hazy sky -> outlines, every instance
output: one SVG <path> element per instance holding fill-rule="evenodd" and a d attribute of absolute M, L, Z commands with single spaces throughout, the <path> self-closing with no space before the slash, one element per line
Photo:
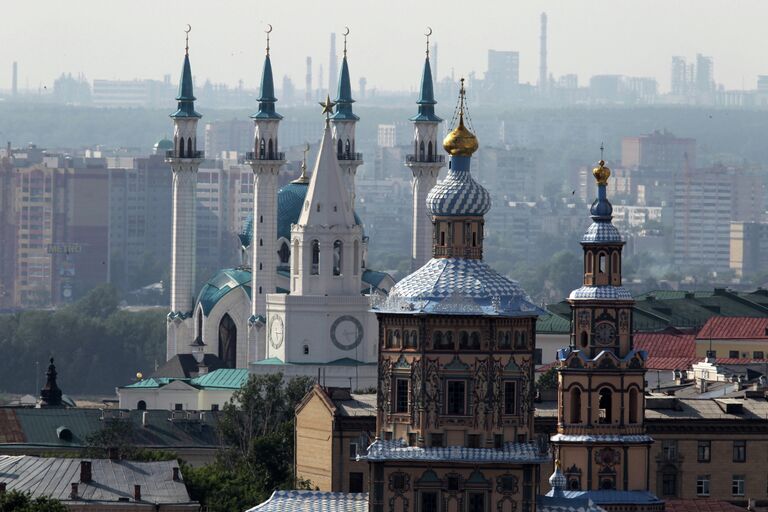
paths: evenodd
<path fill-rule="evenodd" d="M 305 56 L 313 56 L 316 87 L 318 64 L 323 64 L 327 84 L 329 35 L 350 26 L 349 59 L 354 88 L 362 75 L 368 79 L 368 88 L 409 89 L 417 86 L 423 55 L 425 26 L 430 25 L 439 48 L 439 73 L 442 78 L 453 68 L 457 77 L 474 70 L 482 77 L 487 65 L 486 49 L 519 50 L 521 81 L 535 83 L 538 77 L 539 15 L 544 10 L 549 16 L 549 69 L 555 76 L 576 72 L 582 85 L 594 74 L 620 74 L 657 77 L 662 91 L 668 90 L 671 55 L 683 55 L 692 60 L 697 52 L 714 57 L 715 80 L 729 88 L 754 87 L 757 74 L 768 74 L 765 29 L 768 12 L 767 0 L 389 0 L 206 0 L 44 0 L 8 0 L 2 10 L 5 21 L 0 36 L 0 88 L 10 88 L 12 61 L 19 61 L 19 87 L 49 85 L 62 72 L 84 73 L 89 78 L 160 78 L 168 72 L 177 81 L 183 53 L 185 23 L 191 24 L 190 52 L 195 79 L 234 84 L 242 78 L 247 88 L 256 86 L 262 67 L 265 22 L 273 24 L 272 43 L 273 67 L 279 87 L 283 74 L 291 75 L 297 88 L 304 88 Z"/>

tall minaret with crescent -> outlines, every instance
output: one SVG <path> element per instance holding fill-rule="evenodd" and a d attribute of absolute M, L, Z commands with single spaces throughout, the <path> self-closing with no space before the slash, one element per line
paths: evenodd
<path fill-rule="evenodd" d="M 413 191 L 413 229 L 411 268 L 413 272 L 426 263 L 432 256 L 432 223 L 427 211 L 426 198 L 431 189 L 435 186 L 439 172 L 444 163 L 444 156 L 438 153 L 437 139 L 441 118 L 435 115 L 434 108 L 436 102 L 434 98 L 433 85 L 429 54 L 429 38 L 433 31 L 429 27 L 426 32 L 426 56 L 423 69 L 417 114 L 409 119 L 414 123 L 413 153 L 406 156 L 406 164 L 413 173 L 412 187 Z"/>
<path fill-rule="evenodd" d="M 349 199 L 350 204 L 354 209 L 355 199 L 355 178 L 358 167 L 363 163 L 362 154 L 356 153 L 355 130 L 359 117 L 353 113 L 352 105 L 355 101 L 352 97 L 350 76 L 347 59 L 347 37 L 350 33 L 349 28 L 345 27 L 343 47 L 343 59 L 338 81 L 337 96 L 335 100 L 335 112 L 330 118 L 334 144 L 336 149 L 337 159 L 342 171 Z"/>
<path fill-rule="evenodd" d="M 276 101 L 270 55 L 269 37 L 273 27 L 269 24 L 266 31 L 266 53 L 262 76 L 258 111 L 251 116 L 255 123 L 253 152 L 247 153 L 247 160 L 254 171 L 254 206 L 253 217 L 251 314 L 249 324 L 249 337 L 247 362 L 263 359 L 265 350 L 264 342 L 265 338 L 261 328 L 265 325 L 266 311 L 266 295 L 276 292 L 277 246 L 277 198 L 278 176 L 280 169 L 285 162 L 284 153 L 279 152 L 278 139 L 278 128 L 282 116 L 275 111 Z"/>
<path fill-rule="evenodd" d="M 204 154 L 197 149 L 197 124 L 202 115 L 195 111 L 192 76 L 189 55 L 188 35 L 192 27 L 187 25 L 187 33 L 184 58 L 178 94 L 176 98 L 178 105 L 177 110 L 170 115 L 174 124 L 173 149 L 167 152 L 166 160 L 172 167 L 172 254 L 170 278 L 170 309 L 167 326 L 167 360 L 180 353 L 190 353 L 189 344 L 194 340 L 194 324 L 192 317 L 194 302 L 196 234 L 196 194 L 197 172 Z"/>

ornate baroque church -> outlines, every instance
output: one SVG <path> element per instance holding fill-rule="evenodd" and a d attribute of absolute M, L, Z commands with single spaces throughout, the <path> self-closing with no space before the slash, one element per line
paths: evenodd
<path fill-rule="evenodd" d="M 255 373 L 281 371 L 287 375 L 315 375 L 321 367 L 326 382 L 349 385 L 353 377 L 355 387 L 373 386 L 376 381 L 376 359 L 377 321 L 369 311 L 370 293 L 386 294 L 394 283 L 388 274 L 367 269 L 367 242 L 361 222 L 354 210 L 356 170 L 363 162 L 361 153 L 356 152 L 355 131 L 359 118 L 354 112 L 345 35 L 344 52 L 335 102 L 328 98 L 323 106 L 326 118 L 316 162 L 309 177 L 304 162 L 301 176 L 278 191 L 278 176 L 286 158 L 279 145 L 279 127 L 282 116 L 277 112 L 268 34 L 258 109 L 251 117 L 254 121 L 254 145 L 245 158 L 254 171 L 254 212 L 239 238 L 245 257 L 242 266 L 222 270 L 208 280 L 198 294 L 192 289 L 195 281 L 195 175 L 204 155 L 197 148 L 197 123 L 201 116 L 195 109 L 189 51 L 185 52 L 176 112 L 170 115 L 174 123 L 173 148 L 166 154 L 173 171 L 171 306 L 167 327 L 167 363 L 158 373 L 175 368 L 193 368 L 193 374 L 219 367 L 246 368 Z"/>

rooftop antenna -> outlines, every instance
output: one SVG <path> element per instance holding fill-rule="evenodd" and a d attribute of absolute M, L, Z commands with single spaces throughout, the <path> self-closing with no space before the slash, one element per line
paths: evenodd
<path fill-rule="evenodd" d="M 431 27 L 427 26 L 427 30 L 424 34 L 426 37 L 426 57 L 429 58 L 429 39 L 433 32 Z"/>
<path fill-rule="evenodd" d="M 270 33 L 272 32 L 273 28 L 271 24 L 267 24 L 267 28 L 265 29 L 266 37 L 266 55 L 269 56 L 270 52 Z"/>
<path fill-rule="evenodd" d="M 347 51 L 347 36 L 348 36 L 350 32 L 349 28 L 345 25 L 345 32 L 342 34 L 344 39 L 343 40 L 343 53 L 344 57 L 346 57 Z"/>
<path fill-rule="evenodd" d="M 189 43 L 188 45 L 189 39 L 189 31 L 190 33 L 192 28 L 190 24 L 187 24 L 185 30 L 184 30 L 186 34 L 185 39 L 185 54 L 188 55 L 189 51 Z"/>

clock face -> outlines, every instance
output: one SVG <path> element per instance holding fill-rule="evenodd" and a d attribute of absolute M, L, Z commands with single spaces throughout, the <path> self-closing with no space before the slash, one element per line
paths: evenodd
<path fill-rule="evenodd" d="M 342 350 L 351 350 L 357 347 L 362 341 L 364 333 L 363 326 L 359 320 L 352 316 L 348 315 L 344 315 L 336 319 L 331 326 L 330 333 L 332 343 L 338 348 Z"/>
<path fill-rule="evenodd" d="M 614 343 L 615 336 L 616 332 L 615 329 L 611 323 L 604 322 L 600 323 L 596 326 L 594 338 L 595 342 L 599 345 L 610 345 Z"/>
<path fill-rule="evenodd" d="M 271 346 L 276 349 L 280 348 L 283 342 L 284 338 L 284 326 L 283 322 L 282 317 L 276 314 L 273 314 L 270 320 L 269 339 Z"/>

